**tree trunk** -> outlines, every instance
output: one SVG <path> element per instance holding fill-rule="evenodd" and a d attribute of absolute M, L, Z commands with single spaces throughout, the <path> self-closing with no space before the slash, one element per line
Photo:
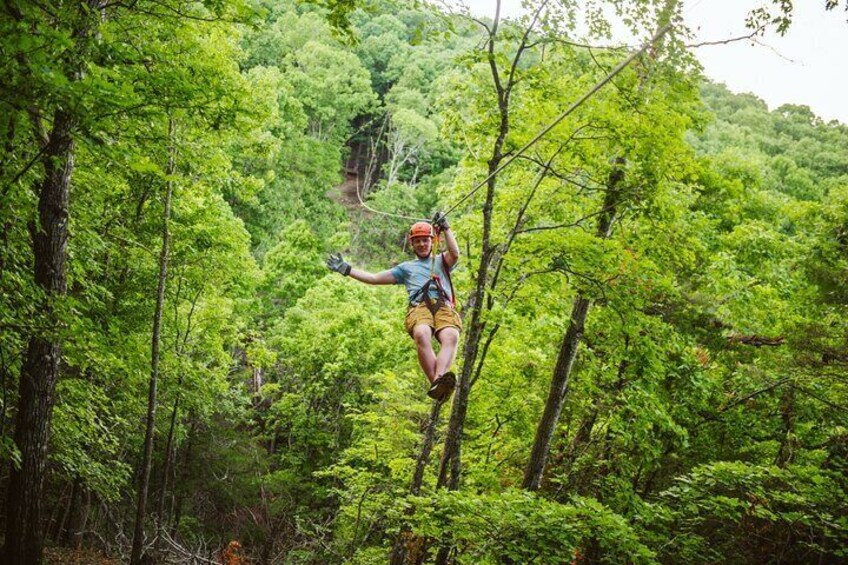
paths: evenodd
<path fill-rule="evenodd" d="M 188 421 L 190 422 L 188 435 L 186 441 L 185 454 L 183 458 L 182 467 L 179 479 L 176 484 L 183 488 L 175 488 L 175 498 L 173 510 L 171 514 L 171 533 L 172 537 L 176 536 L 179 526 L 181 518 L 184 499 L 184 490 L 191 477 L 191 466 L 193 451 L 193 439 L 196 432 L 197 434 L 197 426 L 193 422 L 193 417 L 189 414 Z"/>
<path fill-rule="evenodd" d="M 627 382 L 624 377 L 625 371 L 629 364 L 625 357 L 619 364 L 617 381 L 610 392 L 612 396 L 609 409 L 609 416 L 604 437 L 603 446 L 595 464 L 596 471 L 584 477 L 582 489 L 575 492 L 583 496 L 592 488 L 595 499 L 604 502 L 600 488 L 599 479 L 602 483 L 603 478 L 616 473 L 617 469 L 616 461 L 613 452 L 613 442 L 614 438 L 613 429 L 613 416 L 619 407 L 619 398 Z M 637 378 L 643 376 L 642 369 L 637 369 Z M 625 352 L 629 342 L 628 338 L 625 338 Z"/>
<path fill-rule="evenodd" d="M 418 497 L 423 481 L 424 474 L 431 453 L 435 438 L 435 433 L 443 402 L 436 401 L 432 404 L 430 416 L 425 431 L 422 447 L 416 462 L 416 466 L 410 487 L 410 495 Z M 404 523 L 395 541 L 390 559 L 391 565 L 403 565 L 406 561 L 408 550 L 407 546 L 410 541 L 411 532 L 408 524 Z M 411 516 L 415 511 L 411 506 L 405 510 L 405 516 Z"/>
<path fill-rule="evenodd" d="M 161 485 L 157 507 L 157 519 L 160 527 L 164 527 L 167 521 L 165 518 L 165 502 L 168 485 L 168 479 L 171 471 L 173 448 L 173 441 L 180 399 L 178 395 L 175 400 L 170 419 L 169 429 L 166 441 L 165 456 L 163 467 Z M 178 387 L 183 383 L 181 377 Z"/>
<path fill-rule="evenodd" d="M 259 394 L 263 385 L 263 377 L 264 371 L 262 367 L 252 367 L 252 388 L 251 392 L 255 395 Z M 253 402 L 257 403 L 260 401 L 257 399 Z"/>
<path fill-rule="evenodd" d="M 564 490 L 570 493 L 574 490 L 577 478 L 574 473 L 574 464 L 591 441 L 592 433 L 599 414 L 600 399 L 597 399 L 594 405 L 587 414 L 582 417 L 577 430 L 570 444 L 549 463 L 553 467 L 558 467 L 562 469 L 561 474 L 567 479 L 556 491 L 557 496 Z M 539 486 L 544 489 L 544 482 Z"/>
<path fill-rule="evenodd" d="M 167 274 L 170 237 L 169 226 L 173 182 L 169 179 L 166 183 L 162 228 L 162 244 L 160 256 L 158 286 L 152 333 L 151 356 L 151 370 L 149 384 L 145 437 L 141 467 L 135 523 L 130 561 L 130 565 L 137 565 L 141 563 L 144 535 L 144 525 L 149 484 L 152 463 L 153 441 L 156 408 L 157 386 L 159 371 L 161 332 Z M 169 139 L 171 143 L 167 171 L 169 177 L 175 173 L 175 144 L 174 139 L 175 131 L 174 120 L 169 118 Z"/>
<path fill-rule="evenodd" d="M 442 455 L 437 483 L 437 487 L 446 487 L 451 490 L 458 490 L 461 471 L 461 440 L 467 413 L 472 375 L 478 355 L 479 347 L 486 325 L 482 318 L 489 266 L 494 256 L 494 250 L 490 243 L 491 221 L 496 183 L 496 172 L 503 158 L 502 149 L 504 141 L 509 130 L 508 96 L 505 100 L 501 92 L 499 97 L 501 116 L 499 135 L 495 143 L 492 157 L 488 163 L 489 179 L 487 186 L 486 199 L 483 209 L 483 232 L 481 246 L 481 256 L 476 277 L 475 290 L 469 301 L 471 313 L 471 317 L 463 349 L 463 363 L 449 422 Z M 438 565 L 444 565 L 447 561 L 451 547 L 442 544 L 434 561 Z"/>
<path fill-rule="evenodd" d="M 74 528 L 70 545 L 71 548 L 78 550 L 83 546 L 91 505 L 91 499 L 92 495 L 89 489 L 83 487 L 83 499 L 82 504 L 79 509 L 79 513 L 74 518 Z"/>
<path fill-rule="evenodd" d="M 181 373 L 177 383 L 175 400 L 170 418 L 170 422 L 167 437 L 162 475 L 161 488 L 157 508 L 158 527 L 162 529 L 167 527 L 167 520 L 165 514 L 165 503 L 168 487 L 168 480 L 172 472 L 171 468 L 174 464 L 176 453 L 174 442 L 175 429 L 180 405 L 181 395 L 185 374 Z M 189 312 L 185 331 L 181 343 L 177 338 L 176 353 L 178 358 L 182 356 L 192 328 L 191 323 L 200 293 L 199 291 L 193 301 Z M 178 316 L 178 297 L 175 301 L 175 323 Z M 261 388 L 261 367 L 259 376 Z M 259 388 L 255 390 L 258 394 Z"/>
<path fill-rule="evenodd" d="M 57 530 L 56 541 L 63 545 L 69 546 L 72 537 L 72 533 L 74 526 L 75 514 L 77 514 L 83 487 L 81 477 L 77 476 L 73 480 L 71 492 L 66 508 L 61 521 Z"/>
<path fill-rule="evenodd" d="M 547 460 L 551 442 L 564 402 L 569 380 L 579 345 L 590 304 L 590 300 L 579 294 L 574 300 L 569 325 L 561 345 L 543 415 L 538 424 L 533 446 L 522 486 L 528 490 L 538 490 Z"/>
<path fill-rule="evenodd" d="M 567 393 L 568 383 L 590 305 L 590 301 L 579 292 L 573 304 L 571 319 L 558 356 L 544 413 L 537 430 L 530 458 L 525 473 L 523 488 L 533 491 L 538 489 L 550 449 L 550 442 L 560 414 Z M 602 209 L 599 216 L 596 234 L 599 238 L 606 239 L 610 237 L 618 209 L 625 173 L 626 157 L 620 154 L 615 160 L 607 181 L 607 188 Z M 670 23 L 678 0 L 667 0 L 658 16 L 658 29 L 653 41 L 657 41 L 661 37 L 663 28 Z M 648 83 L 648 74 L 640 76 L 639 91 L 641 94 Z M 650 56 L 655 57 L 655 49 Z"/>
<path fill-rule="evenodd" d="M 583 446 L 589 443 L 597 419 L 599 408 L 599 400 L 587 415 L 584 416 L 574 437 L 569 448 L 566 458 L 570 467 L 578 456 L 580 451 Z"/>
<path fill-rule="evenodd" d="M 484 302 L 487 288 L 493 292 L 497 276 L 490 281 L 489 269 L 497 254 L 508 250 L 509 242 L 503 246 L 491 244 L 492 216 L 499 170 L 505 157 L 504 145 L 510 130 L 510 106 L 512 91 L 518 80 L 517 74 L 522 56 L 532 45 L 531 38 L 547 0 L 539 3 L 515 50 L 509 69 L 503 77 L 498 67 L 495 49 L 500 19 L 501 1 L 497 0 L 494 19 L 488 30 L 487 57 L 497 100 L 499 120 L 498 131 L 488 163 L 488 175 L 486 179 L 486 194 L 482 212 L 483 217 L 480 261 L 475 280 L 475 287 L 467 303 L 470 317 L 463 347 L 462 368 L 449 422 L 441 461 L 437 486 L 445 486 L 453 490 L 458 488 L 461 471 L 461 439 L 468 406 L 468 398 L 476 365 L 478 374 L 482 367 L 482 359 L 478 360 L 480 343 L 487 324 L 482 318 L 483 308 L 492 309 L 493 301 Z M 486 342 L 483 353 L 484 357 L 490 342 Z M 444 556 L 441 561 L 437 557 L 437 563 L 444 563 Z M 519 215 L 518 224 L 521 220 L 523 209 Z M 494 337 L 495 329 L 489 336 Z"/>
<path fill-rule="evenodd" d="M 85 487 L 81 477 L 78 476 L 74 481 L 71 496 L 68 507 L 67 516 L 63 521 L 63 528 L 60 541 L 62 545 L 72 548 L 77 549 L 81 548 L 90 505 L 90 491 Z"/>
<path fill-rule="evenodd" d="M 538 424 L 522 487 L 533 492 L 539 488 L 550 449 L 550 445 L 566 396 L 569 382 L 591 301 L 579 292 L 573 303 L 569 324 L 562 342 L 553 375 L 543 415 Z M 598 223 L 596 235 L 604 240 L 611 235 L 613 223 L 617 210 L 618 201 L 624 176 L 624 159 L 620 157 L 616 161 L 607 181 L 607 190 Z"/>
<path fill-rule="evenodd" d="M 437 487 L 447 486 L 454 491 L 458 486 L 461 469 L 461 437 L 467 412 L 471 378 L 478 354 L 479 346 L 486 324 L 481 317 L 488 278 L 488 270 L 494 254 L 490 241 L 493 205 L 496 186 L 496 172 L 503 158 L 502 147 L 509 130 L 508 100 L 501 91 L 499 83 L 496 82 L 499 93 L 499 105 L 501 112 L 499 134 L 494 144 L 492 156 L 488 163 L 489 179 L 487 183 L 486 199 L 483 208 L 483 224 L 480 261 L 476 275 L 474 291 L 468 302 L 470 313 L 470 318 L 463 348 L 463 359 L 462 368 L 453 404 L 444 446 L 437 483 Z M 492 30 L 492 42 L 497 27 Z"/>
<path fill-rule="evenodd" d="M 436 428 L 439 420 L 440 412 L 443 402 L 436 402 L 433 403 L 425 433 L 421 451 L 417 460 L 416 467 L 410 487 L 410 494 L 416 497 L 419 493 L 423 482 L 424 473 L 434 443 Z"/>
<path fill-rule="evenodd" d="M 54 543 L 59 543 L 62 536 L 70 509 L 73 492 L 77 480 L 73 480 L 63 488 L 56 501 L 51 517 L 46 521 L 43 534 L 45 539 L 52 537 Z"/>
<path fill-rule="evenodd" d="M 46 468 L 47 452 L 55 390 L 59 375 L 60 343 L 58 336 L 40 332 L 29 339 L 21 374 L 14 440 L 21 453 L 21 467 L 12 466 L 7 494 L 4 563 L 19 565 L 37 564 L 41 562 L 42 544 L 41 520 L 43 487 Z M 51 327 L 57 328 L 56 303 L 67 293 L 66 270 L 68 231 L 68 208 L 70 183 L 74 165 L 74 149 L 71 131 L 76 122 L 71 115 L 58 109 L 54 115 L 53 126 L 42 161 L 46 173 L 39 193 L 39 221 L 30 223 L 36 284 L 45 292 L 43 311 Z"/>
<path fill-rule="evenodd" d="M 463 348 L 463 364 L 452 408 L 442 456 L 437 484 L 440 487 L 447 485 L 452 490 L 457 488 L 461 469 L 461 437 L 467 412 L 471 378 L 478 354 L 479 346 L 486 324 L 481 318 L 489 265 L 493 254 L 489 246 L 489 238 L 491 227 L 492 202 L 494 193 L 494 179 L 491 179 L 487 193 L 487 200 L 483 210 L 484 219 L 483 230 L 483 251 L 478 269 L 474 293 L 470 301 L 470 320 Z M 490 161 L 490 170 L 494 171 L 500 159 Z"/>

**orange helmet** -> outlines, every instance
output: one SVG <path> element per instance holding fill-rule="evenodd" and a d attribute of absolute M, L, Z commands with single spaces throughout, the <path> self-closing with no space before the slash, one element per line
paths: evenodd
<path fill-rule="evenodd" d="M 410 229 L 408 235 L 408 239 L 411 240 L 416 237 L 428 237 L 432 238 L 434 236 L 433 229 L 432 225 L 428 222 L 424 221 L 420 221 L 413 224 Z"/>

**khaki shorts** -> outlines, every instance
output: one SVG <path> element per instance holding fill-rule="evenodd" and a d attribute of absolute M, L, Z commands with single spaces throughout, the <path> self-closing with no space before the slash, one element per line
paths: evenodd
<path fill-rule="evenodd" d="M 456 328 L 460 332 L 462 328 L 462 322 L 458 313 L 449 304 L 443 304 L 439 309 L 434 316 L 430 311 L 425 303 L 421 303 L 416 306 L 410 306 L 407 312 L 405 322 L 405 328 L 411 336 L 415 325 L 427 325 L 434 329 L 434 333 L 438 333 L 442 329 L 448 327 Z"/>

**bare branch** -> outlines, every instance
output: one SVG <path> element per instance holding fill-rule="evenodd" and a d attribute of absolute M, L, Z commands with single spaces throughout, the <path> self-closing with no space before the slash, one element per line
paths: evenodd
<path fill-rule="evenodd" d="M 752 41 L 756 44 L 766 48 L 773 52 L 774 54 L 788 62 L 793 63 L 797 63 L 797 61 L 788 57 L 784 55 L 775 48 L 767 44 L 760 40 L 756 39 Z"/>
<path fill-rule="evenodd" d="M 25 174 L 30 170 L 30 169 L 38 160 L 43 154 L 47 148 L 47 145 L 42 145 L 39 150 L 32 158 L 23 168 L 23 169 L 16 174 L 12 180 L 3 187 L 2 194 L 5 197 L 11 187 Z"/>
<path fill-rule="evenodd" d="M 476 23 L 485 29 L 487 34 L 490 35 L 492 34 L 492 31 L 490 27 L 484 22 L 478 19 L 473 17 L 469 17 L 470 20 Z"/>
<path fill-rule="evenodd" d="M 543 10 L 547 5 L 548 0 L 545 0 L 540 3 L 527 27 L 525 29 L 520 43 L 512 62 L 508 76 L 508 81 L 506 89 L 507 98 L 517 82 L 515 77 L 518 64 L 525 50 L 529 48 L 528 40 L 531 33 L 535 27 Z"/>
<path fill-rule="evenodd" d="M 794 389 L 830 407 L 843 412 L 848 412 L 848 407 L 843 406 L 835 403 L 827 399 L 822 397 L 816 393 L 805 387 L 803 387 L 795 383 L 789 385 Z"/>
<path fill-rule="evenodd" d="M 507 254 L 519 231 L 524 224 L 526 212 L 539 187 L 546 176 L 552 162 L 564 148 L 566 144 L 563 144 L 555 151 L 541 168 L 532 189 L 519 210 L 513 227 L 508 237 L 507 242 L 503 245 L 495 268 L 495 272 L 490 285 L 490 289 L 495 289 Z"/>
<path fill-rule="evenodd" d="M 706 41 L 698 43 L 684 45 L 688 48 L 697 48 L 707 46 L 725 45 L 740 41 L 749 40 L 753 41 L 755 37 L 759 34 L 757 31 L 752 31 L 750 34 L 734 37 L 723 40 Z"/>
<path fill-rule="evenodd" d="M 727 411 L 760 395 L 775 389 L 785 384 L 791 380 L 788 376 L 787 378 L 780 379 L 750 393 L 738 398 L 718 409 L 718 414 L 721 414 Z"/>
<path fill-rule="evenodd" d="M 486 359 L 489 348 L 501 326 L 501 323 L 496 323 L 489 333 L 482 349 L 479 360 L 475 369 L 475 373 L 469 385 L 469 389 L 472 388 L 479 378 L 482 371 L 483 366 Z"/>
<path fill-rule="evenodd" d="M 551 43 L 562 44 L 579 48 L 600 50 L 621 51 L 628 51 L 639 48 L 639 45 L 611 45 L 607 46 L 601 45 L 593 45 L 571 41 L 559 38 L 553 38 L 544 41 Z"/>
<path fill-rule="evenodd" d="M 593 217 L 601 215 L 615 209 L 625 201 L 621 200 L 609 205 L 589 214 L 588 214 L 573 222 L 547 226 L 540 226 L 522 229 L 516 233 L 528 233 L 540 231 L 545 231 L 577 227 L 582 227 L 582 224 Z"/>

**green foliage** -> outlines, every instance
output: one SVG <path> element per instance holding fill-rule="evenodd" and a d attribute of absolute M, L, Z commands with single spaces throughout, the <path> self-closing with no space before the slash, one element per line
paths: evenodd
<path fill-rule="evenodd" d="M 636 533 L 625 520 L 594 500 L 586 498 L 577 498 L 568 504 L 554 503 L 522 491 L 507 490 L 494 495 L 476 495 L 468 493 L 441 493 L 431 498 L 419 498 L 410 500 L 419 510 L 414 517 L 414 532 L 457 545 L 459 563 L 499 563 L 505 558 L 518 562 L 558 563 L 563 564 L 588 559 L 600 563 L 657 563 L 654 552 L 640 542 Z"/>
<path fill-rule="evenodd" d="M 846 263 L 846 246 L 848 246 L 848 183 L 832 191 L 818 219 L 816 229 L 818 236 L 813 249 L 813 255 L 808 262 L 811 277 L 818 283 L 826 301 L 844 304 L 848 303 L 848 263 Z"/>
<path fill-rule="evenodd" d="M 326 275 L 326 268 L 323 263 L 324 251 L 318 239 L 304 220 L 297 220 L 285 228 L 279 237 L 280 241 L 264 256 L 264 271 L 265 281 L 262 287 L 270 303 L 266 310 L 277 319 L 288 308 L 294 305 L 318 279 Z"/>
<path fill-rule="evenodd" d="M 791 561 L 803 560 L 810 552 L 837 560 L 845 557 L 848 538 L 848 520 L 844 477 L 811 466 L 793 466 L 783 469 L 771 466 L 758 466 L 735 462 L 722 462 L 702 466 L 677 479 L 675 485 L 661 494 L 662 503 L 665 507 L 660 514 L 667 523 L 672 541 L 663 549 L 665 561 L 680 563 L 709 563 L 718 561 L 730 563 L 753 562 L 765 555 L 781 555 Z"/>
<path fill-rule="evenodd" d="M 125 462 L 116 460 L 120 449 L 120 441 L 129 426 L 120 413 L 116 412 L 114 403 L 109 400 L 104 390 L 85 380 L 64 380 L 58 392 L 60 400 L 56 411 L 53 429 L 53 459 L 67 479 L 81 478 L 85 485 L 103 499 L 111 502 L 119 498 L 121 490 L 129 486 L 132 468 Z"/>
<path fill-rule="evenodd" d="M 502 132 L 492 65 L 506 78 L 524 30 L 519 22 L 501 21 L 492 53 L 479 49 L 485 25 L 414 2 L 140 2 L 107 4 L 105 19 L 72 3 L 53 6 L 17 2 L 0 16 L 0 140 L 0 379 L 0 456 L 14 465 L 21 457 L 12 435 L 23 352 L 33 334 L 62 337 L 62 369 L 51 436 L 47 502 L 53 533 L 70 509 L 70 485 L 92 493 L 89 527 L 103 540 L 125 540 L 145 407 L 165 189 L 173 188 L 153 493 L 164 492 L 164 517 L 182 547 L 214 547 L 221 540 L 239 540 L 256 562 L 383 563 L 401 530 L 413 547 L 451 545 L 456 563 L 685 563 L 846 560 L 846 365 L 848 361 L 848 129 L 795 104 L 771 111 L 754 95 L 738 95 L 702 80 L 674 37 L 626 70 L 497 177 L 492 199 L 481 346 L 464 427 L 460 489 L 448 492 L 433 488 L 449 407 L 445 405 L 419 497 L 408 493 L 430 407 L 413 344 L 402 328 L 406 294 L 397 287 L 369 288 L 325 270 L 326 253 L 340 250 L 356 266 L 380 272 L 403 259 L 408 220 L 370 214 L 339 192 L 343 171 L 361 181 L 370 207 L 423 219 L 458 202 L 485 176 L 496 137 L 504 133 L 503 156 L 512 154 L 619 62 L 620 51 L 590 52 L 569 42 L 589 14 L 594 34 L 608 32 L 612 12 L 637 33 L 652 32 L 661 17 L 657 2 L 562 4 L 545 13 L 515 73 L 508 128 Z M 68 297 L 56 305 L 58 325 L 44 316 L 33 274 L 30 223 L 39 213 L 33 189 L 43 180 L 42 137 L 59 108 L 74 113 L 75 152 L 69 221 Z M 576 295 L 592 300 L 541 489 L 535 495 L 518 490 Z M 454 281 L 462 307 L 474 288 L 483 238 L 482 191 L 450 213 L 462 252 Z M 618 196 L 609 237 L 597 231 L 612 191 Z M 94 25 L 97 40 L 77 44 L 74 32 Z"/>

